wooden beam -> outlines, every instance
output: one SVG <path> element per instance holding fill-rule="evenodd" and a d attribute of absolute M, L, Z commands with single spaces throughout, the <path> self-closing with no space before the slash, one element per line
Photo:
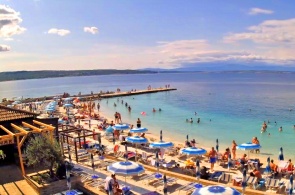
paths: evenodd
<path fill-rule="evenodd" d="M 22 124 L 26 127 L 30 128 L 37 132 L 42 132 L 42 129 L 39 128 L 29 124 L 25 122 L 22 122 Z"/>
<path fill-rule="evenodd" d="M 33 123 L 37 124 L 41 126 L 45 126 L 46 127 L 50 129 L 48 130 L 53 130 L 56 128 L 51 125 L 46 124 L 39 121 L 33 120 Z"/>
<path fill-rule="evenodd" d="M 28 134 L 28 132 L 24 129 L 12 123 L 11 122 L 11 126 L 20 131 L 21 133 Z"/>
<path fill-rule="evenodd" d="M 23 177 L 25 175 L 25 171 L 23 161 L 21 150 L 21 148 L 19 140 L 19 136 L 17 136 L 17 141 L 18 151 L 21 168 Z"/>
<path fill-rule="evenodd" d="M 22 145 L 23 145 L 25 140 L 27 137 L 27 135 L 24 135 L 22 138 L 21 142 L 20 142 L 19 146 L 22 147 Z"/>
<path fill-rule="evenodd" d="M 14 136 L 15 134 L 10 131 L 6 128 L 4 126 L 0 125 L 0 128 L 8 134 Z"/>

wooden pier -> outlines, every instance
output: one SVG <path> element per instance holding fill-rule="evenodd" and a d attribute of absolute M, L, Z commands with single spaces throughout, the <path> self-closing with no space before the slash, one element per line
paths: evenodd
<path fill-rule="evenodd" d="M 105 94 L 100 95 L 101 98 L 108 98 L 117 97 L 126 96 L 137 95 L 151 93 L 163 92 L 177 90 L 176 88 L 154 88 L 156 89 L 142 90 L 136 91 L 120 92 Z"/>

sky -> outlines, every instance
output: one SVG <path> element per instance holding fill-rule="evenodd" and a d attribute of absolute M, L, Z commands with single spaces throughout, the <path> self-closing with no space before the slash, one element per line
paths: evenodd
<path fill-rule="evenodd" d="M 295 65 L 295 0 L 249 0 L 245 1 L 229 0 L 224 1 L 214 0 L 129 0 L 121 1 L 109 0 L 0 0 L 0 72 L 7 71 L 32 70 L 68 70 L 91 69 L 129 69 L 160 68 L 169 69 L 190 66 L 203 66 L 207 64 L 243 64 L 286 67 Z"/>

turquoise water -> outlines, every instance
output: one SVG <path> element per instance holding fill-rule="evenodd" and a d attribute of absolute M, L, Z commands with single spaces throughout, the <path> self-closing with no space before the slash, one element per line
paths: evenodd
<path fill-rule="evenodd" d="M 295 136 L 295 131 L 292 127 L 295 123 L 295 79 L 294 74 L 268 73 L 177 73 L 171 74 L 131 75 L 123 75 L 59 78 L 21 81 L 5 82 L 0 83 L 0 98 L 7 97 L 32 97 L 59 94 L 66 91 L 73 95 L 79 92 L 87 93 L 91 91 L 110 90 L 114 91 L 118 86 L 122 90 L 143 89 L 150 85 L 155 88 L 169 84 L 179 90 L 174 91 L 119 98 L 117 103 L 117 98 L 113 98 L 101 101 L 102 111 L 112 117 L 115 111 L 119 111 L 125 120 L 135 122 L 139 116 L 142 121 L 142 125 L 148 128 L 153 133 L 158 134 L 162 128 L 164 135 L 183 142 L 188 134 L 190 139 L 195 138 L 198 143 L 207 147 L 215 146 L 215 141 L 218 137 L 221 146 L 221 150 L 230 145 L 234 138 L 238 143 L 249 142 L 253 136 L 257 136 L 263 146 L 262 155 L 277 155 L 280 147 L 284 148 L 286 158 L 295 158 L 293 147 Z M 262 123 L 269 120 L 268 133 L 260 133 Z M 121 100 L 132 106 L 132 113 L 128 112 L 127 108 L 121 104 Z M 162 108 L 161 112 L 152 113 L 153 108 Z M 193 125 L 184 121 L 193 117 Z M 201 124 L 196 124 L 197 118 L 201 118 Z M 279 126 L 283 126 L 283 132 L 278 132 Z M 142 111 L 147 113 L 146 117 L 141 115 Z M 115 101 L 118 107 L 112 106 Z"/>

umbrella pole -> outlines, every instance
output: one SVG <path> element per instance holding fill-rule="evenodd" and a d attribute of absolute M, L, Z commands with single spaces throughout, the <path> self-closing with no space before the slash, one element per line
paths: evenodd
<path fill-rule="evenodd" d="M 135 162 L 137 162 L 137 145 L 136 143 L 136 147 L 135 154 L 136 152 L 135 158 Z"/>

